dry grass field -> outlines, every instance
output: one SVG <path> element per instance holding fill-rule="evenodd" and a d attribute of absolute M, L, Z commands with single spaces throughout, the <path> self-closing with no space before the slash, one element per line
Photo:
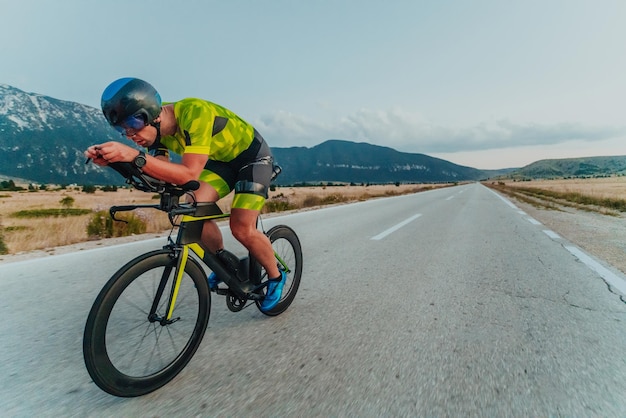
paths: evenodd
<path fill-rule="evenodd" d="M 99 190 L 94 193 L 86 193 L 76 189 L 29 192 L 25 191 L 15 192 L 0 191 L 0 232 L 10 255 L 35 250 L 41 250 L 88 241 L 87 226 L 94 213 L 103 210 L 107 211 L 111 205 L 140 204 L 154 204 L 159 202 L 153 195 L 135 190 L 121 188 L 114 192 L 104 192 Z M 425 185 L 413 184 L 407 185 L 335 186 L 315 187 L 278 187 L 271 192 L 266 207 L 267 211 L 281 211 L 361 200 L 417 192 L 446 185 Z M 15 213 L 22 210 L 61 209 L 62 205 L 61 200 L 69 197 L 73 199 L 72 208 L 87 209 L 93 212 L 79 216 L 26 218 L 15 217 Z M 146 223 L 146 233 L 161 233 L 171 228 L 169 221 L 164 213 L 151 209 L 140 209 L 134 213 Z M 229 211 L 232 198 L 232 194 L 218 202 L 223 211 Z"/>
<path fill-rule="evenodd" d="M 509 196 L 537 207 L 547 209 L 560 210 L 567 207 L 587 211 L 596 212 L 607 215 L 620 216 L 626 212 L 626 177 L 615 177 L 580 179 L 541 180 L 514 182 L 492 181 L 485 184 Z"/>
<path fill-rule="evenodd" d="M 2 228 L 4 242 L 11 254 L 32 250 L 59 246 L 88 241 L 87 230 L 87 224 L 95 212 L 105 210 L 115 204 L 153 204 L 158 201 L 152 199 L 152 195 L 134 190 L 124 189 L 119 189 L 115 192 L 109 192 L 97 191 L 92 194 L 75 189 L 59 190 L 60 191 L 14 192 L 0 191 L 0 224 Z M 62 208 L 61 200 L 68 197 L 75 199 L 72 208 L 87 209 L 94 212 L 78 216 L 25 218 L 16 217 L 15 213 L 23 210 L 58 209 Z M 169 223 L 166 216 L 157 211 L 149 211 L 145 210 L 137 214 L 147 222 L 148 231 L 163 230 Z"/>
<path fill-rule="evenodd" d="M 523 188 L 527 187 L 553 191 L 564 193 L 580 193 L 589 196 L 599 198 L 609 198 L 626 199 L 626 177 L 623 176 L 615 177 L 582 179 L 581 178 L 546 180 L 540 180 L 517 182 L 509 181 L 505 182 L 507 186 L 512 187 Z"/>

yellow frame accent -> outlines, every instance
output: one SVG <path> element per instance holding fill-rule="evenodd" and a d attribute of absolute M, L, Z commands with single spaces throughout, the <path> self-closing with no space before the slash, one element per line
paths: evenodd
<path fill-rule="evenodd" d="M 188 254 L 189 248 L 185 245 L 182 249 L 182 253 L 178 261 L 176 277 L 175 281 L 174 290 L 169 310 L 166 319 L 171 320 L 177 297 L 180 285 L 184 272 L 188 258 Z"/>
<path fill-rule="evenodd" d="M 211 215 L 198 217 L 191 215 L 183 215 L 181 221 L 182 222 L 187 222 L 202 221 L 216 219 L 225 218 L 230 216 L 230 214 L 222 214 L 220 215 Z"/>
<path fill-rule="evenodd" d="M 166 319 L 171 320 L 176 302 L 180 286 L 187 262 L 189 255 L 189 250 L 195 253 L 201 258 L 203 258 L 205 252 L 203 248 L 197 243 L 190 243 L 192 244 L 183 245 L 182 250 L 177 267 L 176 280 L 174 287 L 174 291 L 171 302 L 170 307 Z"/>
<path fill-rule="evenodd" d="M 191 243 L 187 245 L 190 249 L 202 259 L 204 256 L 205 251 L 201 246 L 200 244 L 196 243 Z"/>

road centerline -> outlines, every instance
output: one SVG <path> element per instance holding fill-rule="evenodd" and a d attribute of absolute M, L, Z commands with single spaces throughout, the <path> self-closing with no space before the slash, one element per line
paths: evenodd
<path fill-rule="evenodd" d="M 372 240 L 380 240 L 411 222 L 421 216 L 421 214 L 415 214 L 409 218 L 397 224 L 375 236 L 370 239 Z"/>

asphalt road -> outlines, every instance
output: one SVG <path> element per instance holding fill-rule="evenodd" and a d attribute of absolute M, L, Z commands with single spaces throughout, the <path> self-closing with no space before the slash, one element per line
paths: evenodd
<path fill-rule="evenodd" d="M 296 300 L 287 312 L 275 318 L 264 317 L 254 306 L 236 314 L 227 310 L 222 297 L 214 297 L 209 327 L 201 347 L 187 368 L 167 386 L 147 396 L 129 399 L 116 398 L 101 391 L 91 381 L 82 360 L 82 334 L 88 311 L 101 287 L 116 269 L 134 256 L 165 244 L 161 239 L 0 265 L 0 415 L 9 417 L 74 416 L 273 416 L 585 416 L 626 417 L 626 307 L 619 289 L 626 282 L 620 274 L 600 260 L 592 259 L 485 187 L 475 184 L 310 211 L 266 220 L 266 227 L 283 222 L 296 230 L 302 242 L 304 254 L 303 281 Z"/>

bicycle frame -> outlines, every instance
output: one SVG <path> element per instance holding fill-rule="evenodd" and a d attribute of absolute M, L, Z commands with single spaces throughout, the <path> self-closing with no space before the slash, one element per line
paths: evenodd
<path fill-rule="evenodd" d="M 112 219 L 121 221 L 114 216 L 118 211 L 129 211 L 139 208 L 152 208 L 167 212 L 172 226 L 178 226 L 179 230 L 175 241 L 169 238 L 170 243 L 165 247 L 173 251 L 178 262 L 177 269 L 177 276 L 170 294 L 166 318 L 162 319 L 156 318 L 156 304 L 161 297 L 164 289 L 159 288 L 159 292 L 150 313 L 150 317 L 162 321 L 171 321 L 181 280 L 191 252 L 196 255 L 207 266 L 227 285 L 229 289 L 218 289 L 216 293 L 236 299 L 241 303 L 251 300 L 261 300 L 263 296 L 260 290 L 267 286 L 267 283 L 261 284 L 261 266 L 249 255 L 246 259 L 240 260 L 240 267 L 244 267 L 241 274 L 230 272 L 216 255 L 204 250 L 200 244 L 204 222 L 229 217 L 230 213 L 224 213 L 216 203 L 179 203 L 180 197 L 199 187 L 199 183 L 195 180 L 181 186 L 173 186 L 149 177 L 128 163 L 114 163 L 109 165 L 124 176 L 129 184 L 142 191 L 156 192 L 160 194 L 160 203 L 156 205 L 138 205 L 114 206 L 109 209 Z M 274 252 L 276 259 L 283 270 L 287 273 L 291 271 L 286 263 Z M 163 288 L 170 272 L 165 272 L 162 281 Z M 176 224 L 174 217 L 182 215 L 180 222 Z M 276 165 L 274 175 L 280 174 L 280 168 Z"/>
<path fill-rule="evenodd" d="M 263 296 L 258 292 L 267 285 L 261 283 L 261 267 L 249 256 L 240 260 L 241 271 L 233 272 L 225 267 L 216 254 L 208 252 L 200 245 L 202 229 L 205 221 L 227 218 L 230 214 L 222 212 L 215 203 L 198 203 L 194 214 L 183 215 L 178 226 L 179 230 L 175 242 L 170 239 L 170 243 L 166 247 L 173 251 L 177 260 L 176 270 L 177 274 L 171 289 L 166 317 L 162 319 L 156 317 L 157 304 L 161 297 L 168 277 L 171 271 L 164 272 L 153 306 L 150 312 L 150 317 L 165 323 L 171 323 L 179 288 L 189 257 L 193 254 L 215 273 L 228 287 L 228 289 L 219 289 L 215 292 L 224 295 L 231 294 L 242 302 L 249 300 L 261 300 Z M 275 251 L 276 260 L 287 273 L 291 271 L 288 266 Z M 130 210 L 130 206 L 123 208 Z M 113 207 L 114 213 L 117 208 Z"/>

